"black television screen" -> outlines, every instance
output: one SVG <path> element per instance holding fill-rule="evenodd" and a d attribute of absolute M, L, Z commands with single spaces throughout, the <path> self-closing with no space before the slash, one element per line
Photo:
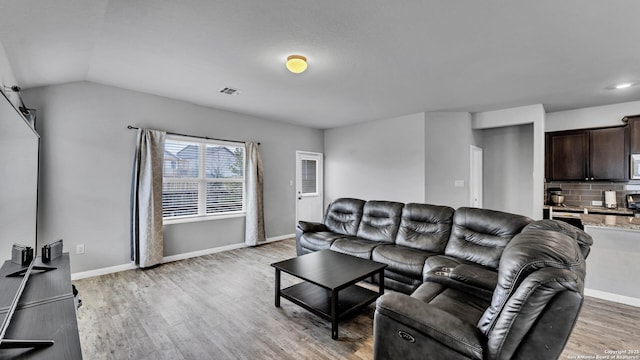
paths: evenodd
<path fill-rule="evenodd" d="M 36 227 L 37 223 L 38 172 L 39 156 L 39 135 L 8 99 L 4 93 L 0 97 L 0 261 L 11 259 L 11 251 L 13 243 L 33 247 L 34 253 L 39 252 L 36 247 L 37 235 Z"/>

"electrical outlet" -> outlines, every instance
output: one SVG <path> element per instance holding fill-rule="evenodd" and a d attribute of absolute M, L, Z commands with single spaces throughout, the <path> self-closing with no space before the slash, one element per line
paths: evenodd
<path fill-rule="evenodd" d="M 601 201 L 593 200 L 592 202 L 591 200 L 591 205 L 594 206 L 603 206 L 603 202 Z"/>
<path fill-rule="evenodd" d="M 85 250 L 84 244 L 80 244 L 76 245 L 76 254 L 84 254 Z"/>
<path fill-rule="evenodd" d="M 455 180 L 454 183 L 454 187 L 460 188 L 464 187 L 464 180 Z"/>

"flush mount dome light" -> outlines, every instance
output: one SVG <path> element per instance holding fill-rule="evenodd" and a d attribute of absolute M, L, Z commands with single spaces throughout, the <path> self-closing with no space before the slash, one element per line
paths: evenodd
<path fill-rule="evenodd" d="M 613 90 L 621 90 L 636 86 L 639 84 L 640 84 L 640 82 L 636 81 L 628 81 L 626 82 L 618 83 L 610 86 L 606 89 Z"/>
<path fill-rule="evenodd" d="M 622 83 L 615 85 L 615 89 L 623 89 L 628 88 L 634 85 L 634 84 L 630 82 L 625 82 L 627 83 Z"/>
<path fill-rule="evenodd" d="M 290 55 L 287 59 L 286 66 L 289 71 L 293 73 L 301 73 L 305 71 L 307 67 L 307 58 L 301 55 Z"/>

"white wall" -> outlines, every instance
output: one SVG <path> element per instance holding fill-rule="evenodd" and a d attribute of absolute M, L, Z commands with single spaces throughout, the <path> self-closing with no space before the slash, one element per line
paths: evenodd
<path fill-rule="evenodd" d="M 19 106 L 18 98 L 15 93 L 11 91 L 7 91 L 4 87 L 11 87 L 15 85 L 18 85 L 14 74 L 3 45 L 0 42 L 0 87 L 2 88 L 2 92 L 4 92 L 15 106 Z"/>
<path fill-rule="evenodd" d="M 152 128 L 188 134 L 245 141 L 260 141 L 264 167 L 265 218 L 267 238 L 295 233 L 295 189 L 289 184 L 295 177 L 295 150 L 323 151 L 323 131 L 209 108 L 170 99 L 88 82 L 80 82 L 32 89 L 23 93 L 26 101 L 38 110 L 38 127 L 42 137 L 38 240 L 43 243 L 63 237 L 66 251 L 71 250 L 72 272 L 81 272 L 129 263 L 129 196 L 136 132 L 126 129 L 127 125 Z M 165 226 L 165 257 L 244 242 L 244 218 L 227 219 Z M 85 243 L 85 255 L 73 254 L 76 244 Z"/>
<path fill-rule="evenodd" d="M 541 220 L 544 201 L 544 142 L 545 114 L 541 104 L 473 114 L 473 129 L 481 130 L 483 147 L 489 149 L 484 154 L 484 206 L 498 210 L 517 213 Z M 488 131 L 487 129 L 496 129 L 514 127 L 513 129 Z M 498 171 L 504 176 L 497 176 L 489 171 Z M 519 127 L 526 124 L 533 126 Z M 522 186 L 516 186 L 519 182 Z"/>
<path fill-rule="evenodd" d="M 384 200 L 404 202 L 424 202 L 425 151 L 424 132 L 424 114 L 420 113 L 390 119 L 386 119 L 325 130 L 324 137 L 325 159 L 325 204 L 341 197 L 353 197 L 368 200 Z"/>
<path fill-rule="evenodd" d="M 487 129 L 482 131 L 484 163 L 484 175 L 483 179 L 485 184 L 484 203 L 485 208 L 532 216 L 531 200 L 533 157 L 533 124 L 528 124 Z"/>
<path fill-rule="evenodd" d="M 425 114 L 425 203 L 445 205 L 455 208 L 463 206 L 469 206 L 470 145 L 476 145 L 471 125 L 471 114 L 464 112 L 431 112 Z M 455 180 L 463 180 L 464 187 L 455 187 Z"/>
<path fill-rule="evenodd" d="M 621 120 L 624 116 L 640 114 L 640 101 L 629 102 L 603 106 L 582 108 L 574 110 L 546 113 L 546 124 L 545 131 L 549 132 L 575 129 L 614 126 L 619 126 L 624 124 Z"/>

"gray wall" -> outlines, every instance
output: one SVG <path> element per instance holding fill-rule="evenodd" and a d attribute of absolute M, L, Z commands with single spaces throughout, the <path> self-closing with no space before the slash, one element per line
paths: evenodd
<path fill-rule="evenodd" d="M 544 192 L 544 132 L 546 119 L 543 105 L 532 105 L 473 114 L 472 127 L 480 134 L 483 147 L 490 146 L 491 154 L 484 153 L 484 206 L 498 210 L 517 213 L 537 219 L 542 219 Z M 496 131 L 506 137 L 495 136 L 491 131 L 487 132 L 490 142 L 485 139 L 484 132 L 489 129 L 509 128 L 514 127 L 510 130 Z M 499 171 L 502 176 L 496 176 L 490 181 L 486 176 L 492 176 L 491 171 Z M 517 128 L 523 125 L 532 125 L 521 129 Z"/>
<path fill-rule="evenodd" d="M 5 91 L 4 86 L 11 87 L 15 85 L 18 85 L 3 45 L 0 42 L 0 86 L 3 92 L 8 96 L 10 100 L 14 105 L 19 106 L 19 100 L 15 93 L 11 91 Z M 25 104 L 28 106 L 30 104 Z"/>
<path fill-rule="evenodd" d="M 38 129 L 42 137 L 39 209 L 39 242 L 64 238 L 66 251 L 71 251 L 72 273 L 120 265 L 129 263 L 129 202 L 131 174 L 136 132 L 126 129 L 127 125 L 152 128 L 188 134 L 245 141 L 260 141 L 265 171 L 265 217 L 267 237 L 275 237 L 294 233 L 295 192 L 289 181 L 295 179 L 295 150 L 323 152 L 323 135 L 322 131 L 200 106 L 170 99 L 88 82 L 81 82 L 33 89 L 24 93 L 29 105 L 38 109 Z M 165 256 L 207 249 L 244 242 L 244 217 L 170 225 L 165 226 Z M 75 255 L 75 245 L 85 243 L 85 255 Z"/>
<path fill-rule="evenodd" d="M 455 208 L 469 205 L 470 145 L 477 145 L 471 126 L 471 114 L 464 112 L 433 112 L 425 114 L 425 203 L 445 205 Z M 464 187 L 454 187 L 456 179 L 464 181 Z"/>
<path fill-rule="evenodd" d="M 404 202 L 424 202 L 424 153 L 424 114 L 420 113 L 389 119 L 385 119 L 354 125 L 325 130 L 325 200 L 326 204 L 340 197 L 354 197 L 369 200 L 386 200 Z"/>
<path fill-rule="evenodd" d="M 531 190 L 533 186 L 532 170 L 533 166 L 533 124 L 494 128 L 482 130 L 484 165 L 483 177 L 484 183 L 484 208 L 493 209 L 531 216 Z"/>
<path fill-rule="evenodd" d="M 640 114 L 640 101 L 622 103 L 603 106 L 583 108 L 574 110 L 546 113 L 546 124 L 545 131 L 549 132 L 576 129 L 599 127 L 616 126 L 624 125 L 621 120 L 624 116 Z"/>
<path fill-rule="evenodd" d="M 586 263 L 585 295 L 598 297 L 635 306 L 640 306 L 640 289 L 637 285 L 637 275 L 640 271 L 640 240 L 640 231 L 636 230 L 607 227 L 586 226 L 585 231 L 593 237 L 593 244 Z"/>

